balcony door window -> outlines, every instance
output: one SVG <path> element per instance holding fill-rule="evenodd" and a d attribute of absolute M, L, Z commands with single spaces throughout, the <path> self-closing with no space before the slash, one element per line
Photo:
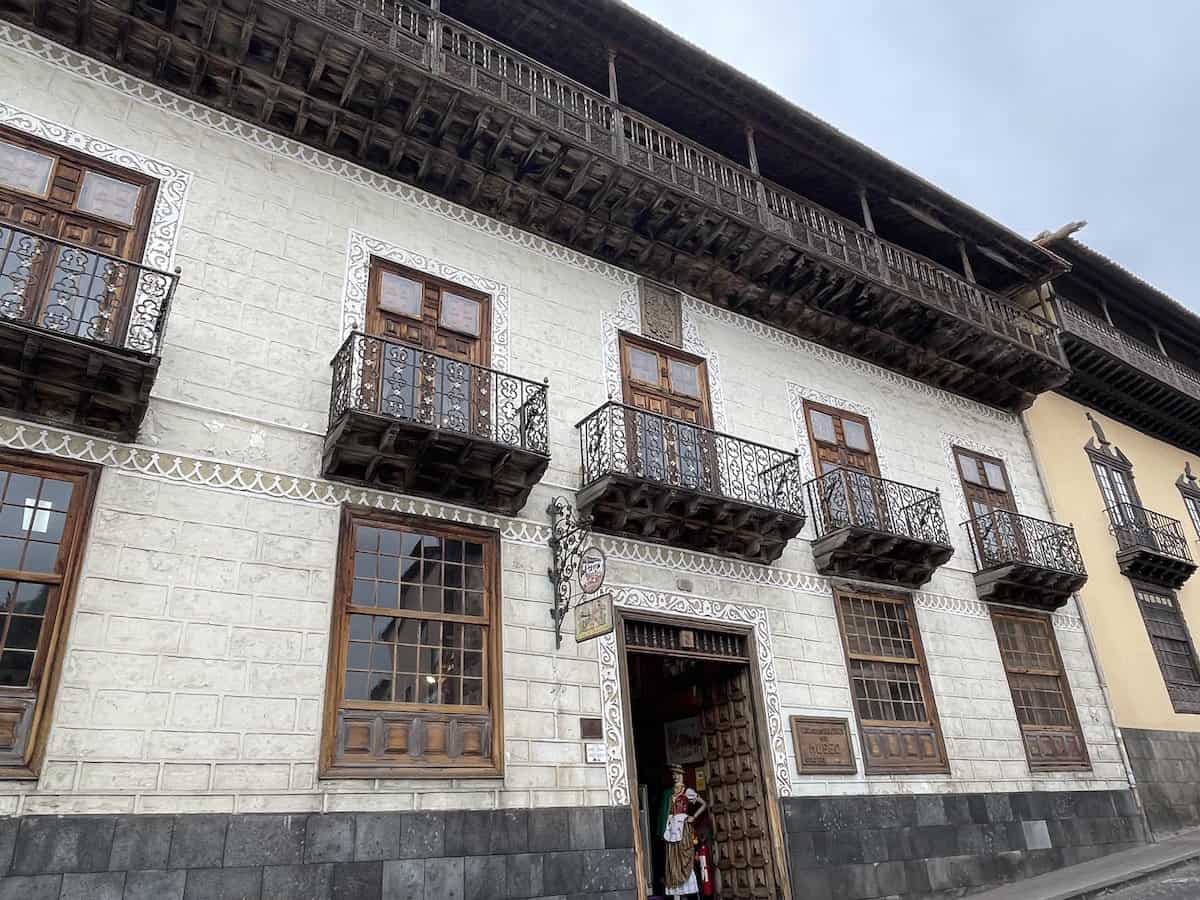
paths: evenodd
<path fill-rule="evenodd" d="M 663 345 L 622 334 L 620 338 L 624 403 L 633 409 L 626 428 L 630 451 L 630 461 L 637 473 L 648 479 L 714 493 L 720 492 L 716 440 L 711 430 L 711 411 L 706 364 L 703 359 Z"/>
<path fill-rule="evenodd" d="M 0 128 L 0 316 L 34 323 L 39 327 L 106 343 L 119 341 L 127 324 L 131 297 L 135 288 L 128 267 L 120 264 L 121 259 L 139 263 L 148 232 L 158 182 L 147 176 L 104 163 L 58 145 L 36 140 L 13 130 Z M 43 238 L 53 238 L 63 243 L 51 244 Z"/>
<path fill-rule="evenodd" d="M 1086 748 L 1050 618 L 1046 615 L 993 610 L 992 619 L 1031 770 L 1039 771 L 1088 768 L 1089 764 Z"/>
<path fill-rule="evenodd" d="M 880 472 L 869 420 L 865 417 L 842 410 L 805 401 L 804 408 L 820 492 L 821 512 L 829 527 L 835 528 L 845 523 L 886 530 L 887 506 L 882 486 L 877 480 Z"/>
<path fill-rule="evenodd" d="M 1091 464 L 1106 507 L 1114 523 L 1126 524 L 1130 525 L 1135 524 L 1136 514 L 1140 505 L 1132 476 L 1132 469 L 1115 465 L 1109 460 L 1091 456 Z"/>
<path fill-rule="evenodd" d="M 364 388 L 368 395 L 377 392 L 380 413 L 438 428 L 488 437 L 492 428 L 491 380 L 480 370 L 490 363 L 490 297 L 377 258 L 372 258 L 368 295 L 367 332 L 378 341 L 368 341 L 363 362 Z"/>
<path fill-rule="evenodd" d="M 1191 634 L 1179 606 L 1179 599 L 1173 592 L 1159 590 L 1135 584 L 1134 591 L 1152 648 L 1173 706 L 1176 713 L 1200 713 L 1200 668 Z"/>
<path fill-rule="evenodd" d="M 969 511 L 971 532 L 980 558 L 978 563 L 985 568 L 1010 560 L 1024 558 L 1024 541 L 1016 514 L 1017 508 L 1005 466 L 1002 460 L 955 446 L 953 452 L 960 480 Z"/>

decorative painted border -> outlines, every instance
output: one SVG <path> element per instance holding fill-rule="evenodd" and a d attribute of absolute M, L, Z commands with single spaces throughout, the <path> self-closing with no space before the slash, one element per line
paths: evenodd
<path fill-rule="evenodd" d="M 510 290 L 508 285 L 483 276 L 465 271 L 438 259 L 409 251 L 393 243 L 351 229 L 348 236 L 347 259 L 341 326 L 343 339 L 353 330 L 365 328 L 366 308 L 371 256 L 378 256 L 400 265 L 488 294 L 491 298 L 492 321 L 491 326 L 491 368 L 507 373 L 510 365 Z"/>
<path fill-rule="evenodd" d="M 642 610 L 705 622 L 718 621 L 733 625 L 750 626 L 756 637 L 758 670 L 762 688 L 769 743 L 775 768 L 774 775 L 778 796 L 789 796 L 791 792 L 790 771 L 767 612 L 766 608 L 746 606 L 702 598 L 647 591 L 637 588 L 618 588 L 613 591 L 615 605 L 623 609 Z M 631 801 L 626 758 L 620 668 L 615 635 L 611 633 L 600 639 L 599 652 L 601 697 L 607 760 L 606 768 L 611 804 L 617 806 L 629 805 Z"/>
<path fill-rule="evenodd" d="M 158 189 L 142 261 L 144 265 L 164 270 L 170 269 L 174 262 L 177 240 L 192 177 L 190 173 L 164 162 L 92 137 L 74 129 L 0 102 L 0 123 L 40 139 L 71 148 L 91 157 L 151 176 L 158 181 Z M 0 38 L 9 39 L 5 32 L 13 27 L 0 25 Z"/>
<path fill-rule="evenodd" d="M 640 289 L 636 286 L 622 292 L 616 312 L 602 314 L 602 356 L 608 400 L 619 399 L 623 396 L 619 342 L 619 333 L 623 331 L 638 335 L 642 335 Z M 728 433 L 728 427 L 719 354 L 707 348 L 693 317 L 689 315 L 686 295 L 683 316 L 683 350 L 706 359 L 714 430 Z"/>
<path fill-rule="evenodd" d="M 27 55 L 43 60 L 92 82 L 120 92 L 159 110 L 211 129 L 265 151 L 405 201 L 448 220 L 488 233 L 549 258 L 622 284 L 635 284 L 636 276 L 616 267 L 520 230 L 329 154 L 174 94 L 54 43 L 12 24 L 0 22 L 0 43 Z"/>

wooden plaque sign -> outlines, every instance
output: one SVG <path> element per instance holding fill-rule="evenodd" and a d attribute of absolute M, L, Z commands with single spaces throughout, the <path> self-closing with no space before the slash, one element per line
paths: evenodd
<path fill-rule="evenodd" d="M 575 605 L 576 642 L 581 643 L 611 633 L 615 627 L 615 620 L 612 595 L 607 593 L 588 596 Z"/>
<path fill-rule="evenodd" d="M 848 719 L 792 716 L 791 720 L 798 770 L 800 775 L 834 774 L 853 774 L 857 771 Z"/>

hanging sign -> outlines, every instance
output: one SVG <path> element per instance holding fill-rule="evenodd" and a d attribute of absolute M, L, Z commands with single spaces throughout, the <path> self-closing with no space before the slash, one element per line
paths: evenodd
<path fill-rule="evenodd" d="M 581 554 L 578 566 L 578 582 L 583 594 L 592 594 L 599 590 L 603 585 L 606 573 L 606 556 L 599 547 L 590 547 Z"/>
<path fill-rule="evenodd" d="M 611 633 L 615 627 L 615 620 L 613 608 L 613 599 L 611 594 L 599 594 L 581 599 L 575 606 L 576 642 L 581 643 Z"/>

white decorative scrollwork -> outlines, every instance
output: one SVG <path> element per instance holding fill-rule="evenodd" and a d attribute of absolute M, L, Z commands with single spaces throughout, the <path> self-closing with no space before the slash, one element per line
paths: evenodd
<path fill-rule="evenodd" d="M 510 291 L 508 285 L 483 276 L 467 272 L 441 260 L 412 252 L 387 241 L 372 237 L 352 229 L 349 233 L 347 247 L 347 266 L 343 299 L 341 335 L 345 339 L 353 330 L 364 330 L 371 257 L 376 256 L 406 267 L 489 295 L 491 299 L 491 368 L 507 373 L 510 363 Z"/>
<path fill-rule="evenodd" d="M 649 591 L 638 588 L 617 588 L 613 590 L 614 602 L 620 608 L 648 611 L 702 621 L 715 621 L 748 627 L 754 633 L 767 733 L 766 737 L 774 765 L 773 777 L 776 796 L 788 796 L 791 792 L 790 772 L 767 609 L 714 600 Z M 613 634 L 602 639 L 599 651 L 601 691 L 605 741 L 609 756 L 608 769 L 610 801 L 613 805 L 628 805 L 630 801 L 625 751 L 620 666 Z"/>

